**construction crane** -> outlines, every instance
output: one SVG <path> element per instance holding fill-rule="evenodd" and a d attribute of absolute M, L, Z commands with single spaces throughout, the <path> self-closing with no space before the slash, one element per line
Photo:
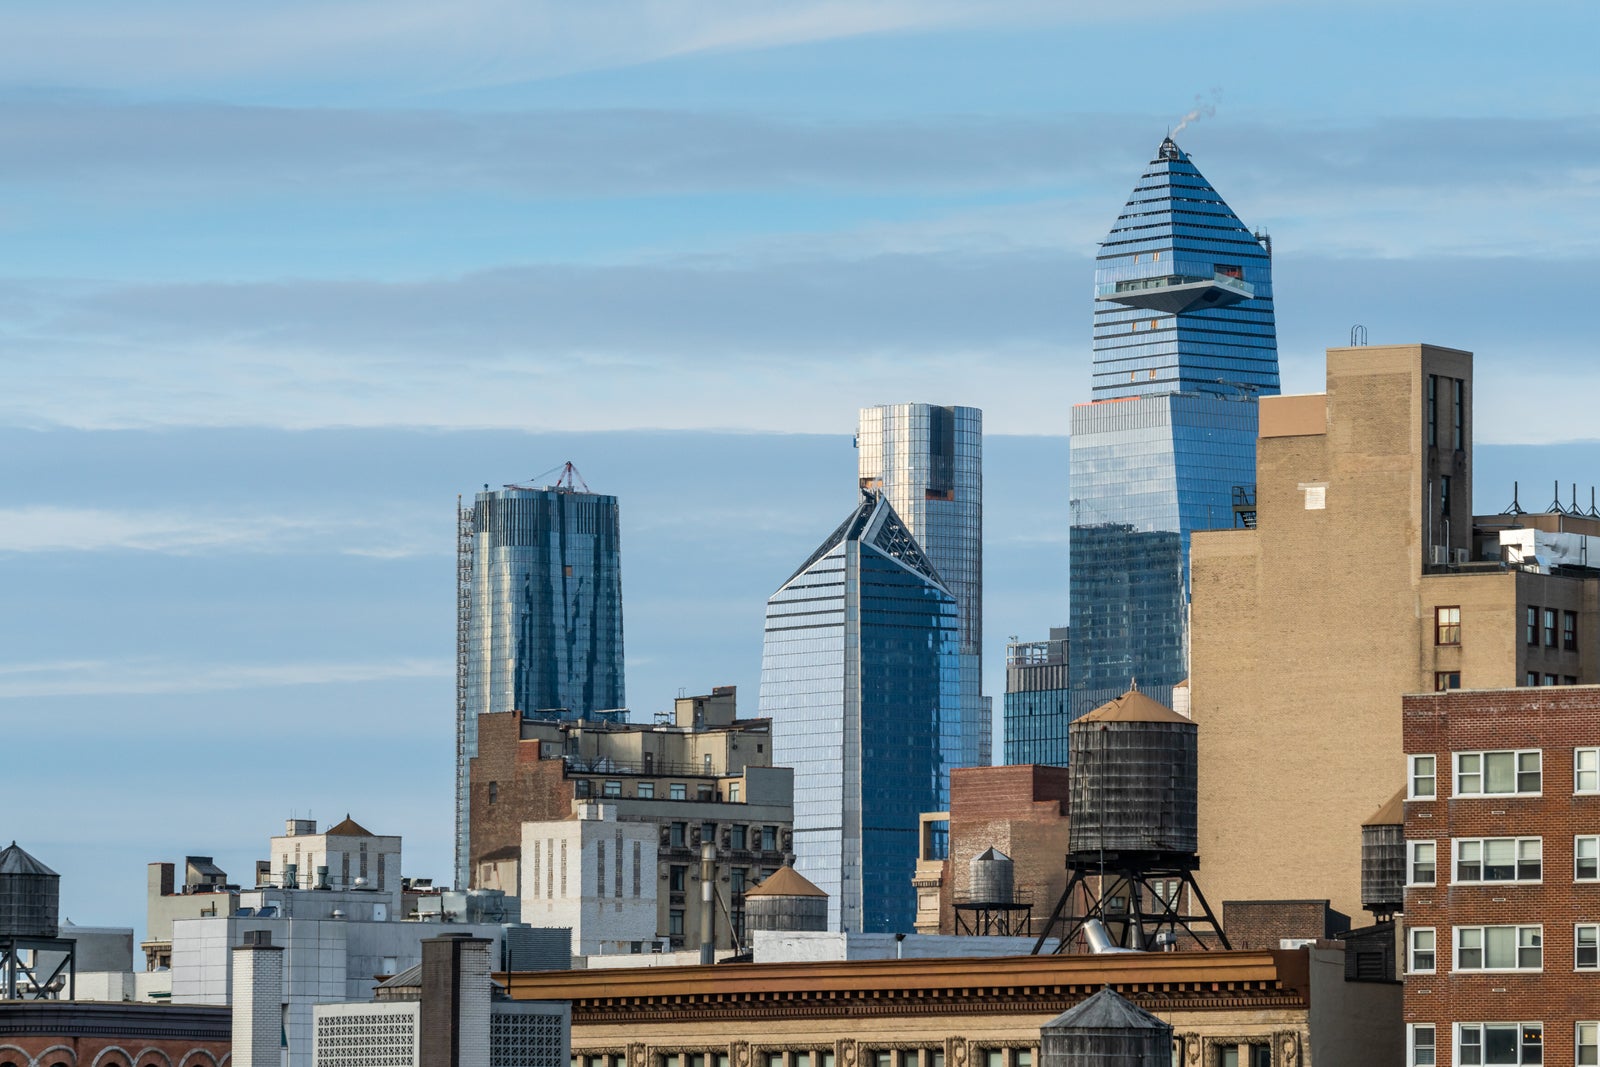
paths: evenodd
<path fill-rule="evenodd" d="M 529 480 L 532 484 L 519 484 L 509 483 L 504 486 L 508 489 L 532 489 L 547 488 L 562 492 L 574 492 L 591 493 L 589 487 L 571 460 L 562 465 L 551 468 Z M 546 483 L 547 476 L 560 472 L 553 483 Z"/>

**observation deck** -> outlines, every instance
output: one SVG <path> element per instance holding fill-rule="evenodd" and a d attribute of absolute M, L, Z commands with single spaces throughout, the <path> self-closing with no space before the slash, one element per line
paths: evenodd
<path fill-rule="evenodd" d="M 1168 275 L 1106 282 L 1096 286 L 1096 300 L 1173 315 L 1204 307 L 1224 307 L 1254 298 L 1254 286 L 1237 277 L 1218 273 L 1209 277 L 1186 275 Z"/>

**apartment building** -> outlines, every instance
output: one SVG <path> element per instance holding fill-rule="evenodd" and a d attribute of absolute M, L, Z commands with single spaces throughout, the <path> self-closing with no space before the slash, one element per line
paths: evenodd
<path fill-rule="evenodd" d="M 1586 565 L 1590 545 L 1600 561 L 1600 521 L 1574 514 L 1472 516 L 1472 354 L 1426 345 L 1330 348 L 1325 394 L 1261 398 L 1255 485 L 1241 488 L 1243 528 L 1194 533 L 1190 707 L 1199 729 L 1199 845 L 1206 862 L 1198 880 L 1210 900 L 1327 900 L 1344 917 L 1360 915 L 1360 826 L 1391 797 L 1403 766 L 1401 695 L 1443 689 L 1587 684 L 1600 680 L 1600 577 Z"/>
<path fill-rule="evenodd" d="M 1409 1064 L 1591 1064 L 1600 1062 L 1600 686 L 1457 691 L 1407 696 L 1403 708 L 1407 777 L 1405 808 L 1405 1022 Z"/>
<path fill-rule="evenodd" d="M 599 803 L 632 848 L 640 824 L 649 824 L 655 871 L 641 885 L 639 897 L 655 902 L 656 929 L 605 940 L 649 951 L 653 944 L 672 949 L 692 948 L 700 943 L 700 862 L 703 843 L 716 845 L 717 901 L 714 944 L 721 951 L 743 942 L 743 893 L 792 857 L 793 775 L 791 769 L 772 766 L 771 723 L 765 719 L 738 719 L 736 688 L 716 687 L 709 695 L 678 697 L 670 720 L 652 724 L 530 719 L 513 712 L 482 715 L 478 723 L 479 755 L 472 760 L 472 868 L 475 888 L 501 890 L 532 905 L 533 857 L 524 855 L 525 825 L 580 821 L 579 808 Z M 550 876 L 560 877 L 560 839 L 573 835 L 570 847 L 595 851 L 592 827 L 533 835 L 550 849 L 542 864 L 548 902 L 556 899 Z M 630 889 L 612 903 L 636 898 Z M 574 879 L 567 888 L 577 894 L 582 886 Z"/>

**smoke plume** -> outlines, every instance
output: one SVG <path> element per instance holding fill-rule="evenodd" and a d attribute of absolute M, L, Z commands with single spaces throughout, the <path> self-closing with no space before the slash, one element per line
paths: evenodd
<path fill-rule="evenodd" d="M 1220 87 L 1214 87 L 1210 90 L 1209 97 L 1197 93 L 1194 98 L 1195 107 L 1183 116 L 1171 130 L 1169 136 L 1174 136 L 1182 131 L 1189 125 L 1205 117 L 1215 117 L 1217 104 L 1223 92 Z"/>

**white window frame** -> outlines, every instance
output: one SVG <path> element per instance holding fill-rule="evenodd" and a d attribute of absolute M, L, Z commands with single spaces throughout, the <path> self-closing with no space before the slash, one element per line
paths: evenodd
<path fill-rule="evenodd" d="M 1464 973 L 1487 973 L 1502 972 L 1538 973 L 1543 971 L 1543 939 L 1542 924 L 1485 924 L 1454 927 L 1452 941 L 1453 952 L 1452 971 Z M 1478 951 L 1484 955 L 1486 964 L 1488 931 L 1497 929 L 1509 929 L 1513 931 L 1514 953 L 1519 960 L 1523 949 L 1522 939 L 1525 932 L 1532 932 L 1537 936 L 1541 963 L 1536 967 L 1516 965 L 1509 967 L 1466 967 L 1462 966 L 1463 952 L 1462 943 L 1464 934 L 1475 931 L 1480 934 Z"/>
<path fill-rule="evenodd" d="M 1436 973 L 1438 947 L 1435 927 L 1416 927 L 1407 929 L 1407 973 L 1426 974 Z M 1419 967 L 1415 961 L 1419 950 L 1417 942 L 1420 934 L 1427 934 L 1431 942 L 1431 947 L 1426 951 L 1433 956 L 1433 964 L 1427 967 Z"/>
<path fill-rule="evenodd" d="M 1590 1065 L 1600 1064 L 1600 1020 L 1580 1020 L 1575 1023 L 1574 1032 L 1574 1049 L 1575 1063 L 1583 1067 Z M 1591 1054 L 1586 1058 L 1584 1054 L 1587 1047 Z"/>
<path fill-rule="evenodd" d="M 1511 884 L 1541 884 L 1544 867 L 1541 837 L 1488 837 L 1452 839 L 1451 884 L 1477 885 L 1486 884 L 1496 885 Z M 1482 875 L 1487 865 L 1485 855 L 1490 841 L 1511 841 L 1513 856 L 1512 866 L 1513 878 L 1487 878 Z M 1540 878 L 1519 878 L 1523 849 L 1530 843 L 1536 844 L 1539 852 Z M 1468 845 L 1478 845 L 1480 852 L 1478 863 L 1480 876 L 1475 879 L 1461 877 L 1461 854 Z"/>
<path fill-rule="evenodd" d="M 1437 800 L 1437 772 L 1438 762 L 1436 754 L 1418 754 L 1408 756 L 1408 776 L 1407 799 L 1414 800 Z M 1419 771 L 1419 763 L 1425 760 L 1431 763 L 1432 769 L 1426 772 Z M 1418 783 L 1426 781 L 1429 792 L 1423 793 L 1418 790 Z"/>
<path fill-rule="evenodd" d="M 1573 877 L 1575 882 L 1585 883 L 1594 882 L 1600 882 L 1600 835 L 1575 835 L 1573 851 L 1574 861 Z M 1585 844 L 1591 847 L 1596 868 L 1596 874 L 1589 876 L 1579 875 L 1578 864 L 1580 849 Z"/>
<path fill-rule="evenodd" d="M 1476 1029 L 1481 1035 L 1477 1046 L 1481 1052 L 1486 1043 L 1482 1039 L 1482 1029 L 1488 1027 L 1514 1027 L 1517 1032 L 1517 1052 L 1519 1065 L 1525 1062 L 1522 1058 L 1523 1053 L 1522 1030 L 1536 1026 L 1540 1032 L 1541 1060 L 1532 1062 L 1544 1062 L 1543 1022 L 1539 1021 L 1512 1022 L 1495 1020 L 1491 1021 L 1454 1024 L 1455 1063 L 1462 1064 L 1461 1054 L 1463 1046 L 1462 1037 L 1463 1030 Z"/>
<path fill-rule="evenodd" d="M 1514 750 L 1496 749 L 1455 752 L 1452 760 L 1454 797 L 1468 797 L 1541 796 L 1543 780 L 1542 749 L 1520 749 Z M 1525 773 L 1521 769 L 1522 757 L 1529 755 L 1537 756 L 1539 764 L 1540 788 L 1536 790 L 1487 791 L 1484 787 L 1486 775 L 1483 761 L 1486 756 L 1508 754 L 1513 757 L 1513 785 Z M 1478 757 L 1478 770 L 1463 772 L 1462 767 L 1464 758 Z M 1463 775 L 1470 775 L 1477 778 L 1478 784 L 1476 789 L 1468 789 L 1463 786 Z"/>
<path fill-rule="evenodd" d="M 1437 1028 L 1435 1024 L 1407 1024 L 1406 1047 L 1406 1067 L 1435 1067 L 1437 1060 Z M 1418 1037 L 1420 1031 L 1428 1031 L 1429 1039 L 1424 1047 L 1429 1051 L 1427 1056 L 1419 1058 L 1417 1054 L 1419 1050 Z"/>
<path fill-rule="evenodd" d="M 1437 886 L 1437 863 L 1438 853 L 1436 840 L 1406 840 L 1406 886 Z M 1417 864 L 1417 852 L 1424 847 L 1431 849 L 1433 853 L 1432 860 L 1434 868 L 1434 876 L 1432 880 L 1422 881 L 1415 880 L 1415 876 Z"/>
<path fill-rule="evenodd" d="M 1579 923 L 1574 925 L 1574 970 L 1579 972 L 1590 971 L 1600 971 L 1600 924 L 1594 923 Z M 1578 952 L 1581 946 L 1581 939 L 1586 931 L 1590 937 L 1590 946 L 1595 955 L 1595 962 L 1585 965 L 1578 959 Z"/>
<path fill-rule="evenodd" d="M 1574 749 L 1573 765 L 1574 769 L 1574 795 L 1600 794 L 1600 748 L 1592 747 L 1579 747 Z M 1588 787 L 1583 786 L 1583 776 L 1589 776 L 1592 782 Z M 1589 767 L 1581 766 L 1587 762 Z"/>

